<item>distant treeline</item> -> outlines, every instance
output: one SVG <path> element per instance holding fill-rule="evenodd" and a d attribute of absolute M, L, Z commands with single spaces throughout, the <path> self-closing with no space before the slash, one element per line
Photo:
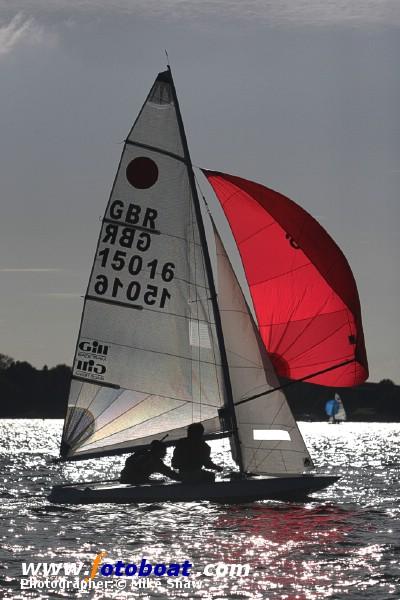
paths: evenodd
<path fill-rule="evenodd" d="M 9 418 L 13 417 L 26 418 L 63 418 L 65 414 L 69 389 L 69 385 L 71 374 L 71 368 L 65 365 L 59 365 L 50 369 L 45 366 L 40 371 L 27 362 L 15 361 L 9 357 L 0 354 L 0 418 Z"/>
<path fill-rule="evenodd" d="M 0 418 L 61 418 L 65 416 L 71 373 L 71 368 L 65 365 L 59 365 L 50 369 L 45 366 L 40 371 L 27 362 L 16 361 L 5 355 L 0 354 Z M 389 379 L 385 379 L 378 383 L 368 383 L 352 388 L 329 388 L 308 383 L 292 383 L 284 389 L 294 415 L 299 420 L 313 420 L 320 421 L 326 419 L 324 408 L 327 400 L 334 397 L 335 391 L 341 395 L 349 421 L 363 421 L 400 422 L 400 386 L 396 385 Z M 284 385 L 291 382 L 283 381 Z"/>

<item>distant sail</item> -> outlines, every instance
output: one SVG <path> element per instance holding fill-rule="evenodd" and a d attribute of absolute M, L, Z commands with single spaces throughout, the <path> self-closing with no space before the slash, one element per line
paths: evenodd
<path fill-rule="evenodd" d="M 336 421 L 346 421 L 347 419 L 347 415 L 341 398 L 339 394 L 335 392 L 335 399 L 338 404 L 338 408 L 336 412 L 335 417 Z"/>
<path fill-rule="evenodd" d="M 300 473 L 314 466 L 287 402 L 284 393 L 280 390 L 259 397 L 243 404 L 235 405 L 239 402 L 254 395 L 278 387 L 279 383 L 272 365 L 269 360 L 255 324 L 220 238 L 214 230 L 217 256 L 217 281 L 218 301 L 228 362 L 242 458 L 245 472 L 261 474 L 272 473 Z M 232 452 L 235 459 L 235 446 L 232 442 Z"/>
<path fill-rule="evenodd" d="M 327 416 L 333 419 L 335 416 L 339 408 L 339 405 L 336 399 L 330 399 L 326 402 L 325 407 L 325 411 Z"/>
<path fill-rule="evenodd" d="M 207 433 L 219 431 L 218 409 L 225 403 L 225 393 L 210 290 L 188 174 L 188 162 L 180 132 L 169 71 L 159 74 L 125 144 L 103 223 L 87 292 L 73 368 L 73 375 L 63 435 L 62 455 L 67 458 L 104 455 L 126 451 L 138 445 L 146 444 L 168 432 L 168 441 L 184 436 L 187 425 L 195 421 L 203 421 Z"/>
<path fill-rule="evenodd" d="M 368 371 L 358 294 L 353 275 L 345 257 L 333 240 L 314 218 L 288 198 L 259 184 L 227 174 L 204 170 L 205 175 L 213 188 L 227 218 L 240 253 L 251 295 L 261 335 L 278 375 L 296 380 L 324 371 L 309 381 L 323 385 L 353 386 L 366 380 Z"/>

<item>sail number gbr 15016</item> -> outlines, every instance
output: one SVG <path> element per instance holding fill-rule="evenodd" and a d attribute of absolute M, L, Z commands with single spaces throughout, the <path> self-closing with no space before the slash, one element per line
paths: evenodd
<path fill-rule="evenodd" d="M 121 294 L 130 302 L 136 302 L 141 299 L 145 304 L 150 306 L 157 305 L 161 308 L 164 308 L 171 295 L 166 287 L 160 290 L 158 286 L 151 284 L 143 285 L 137 280 L 124 281 L 118 277 L 111 277 L 104 275 L 97 275 L 94 285 L 94 290 L 96 294 L 101 296 L 106 294 L 114 298 L 121 298 Z M 157 273 L 165 283 L 171 282 L 174 277 L 175 264 L 171 262 L 167 262 L 160 266 L 157 258 L 147 262 L 139 255 L 135 255 L 128 257 L 125 251 L 117 250 L 112 254 L 109 248 L 105 248 L 97 254 L 101 259 L 100 265 L 105 269 L 108 265 L 115 271 L 127 270 L 131 276 L 137 276 L 145 269 L 148 274 L 149 279 L 154 280 Z"/>
<path fill-rule="evenodd" d="M 156 222 L 159 213 L 154 209 L 148 207 L 141 218 L 142 211 L 138 205 L 130 204 L 125 210 L 121 201 L 116 200 L 110 205 L 109 216 L 105 216 L 96 261 L 96 265 L 92 280 L 91 293 L 105 301 L 127 304 L 135 308 L 153 307 L 162 309 L 166 307 L 171 296 L 168 284 L 175 278 L 175 264 L 169 260 L 165 262 L 151 252 L 153 237 L 160 235 Z"/>

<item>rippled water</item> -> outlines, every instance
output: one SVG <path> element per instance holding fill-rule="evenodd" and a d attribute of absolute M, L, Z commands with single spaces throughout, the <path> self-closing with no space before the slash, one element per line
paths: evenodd
<path fill-rule="evenodd" d="M 60 421 L 24 420 L 2 420 L 0 424 L 0 462 L 5 478 L 1 491 L 0 528 L 1 548 L 0 597 L 8 599 L 49 598 L 142 598 L 265 599 L 310 600 L 327 598 L 340 600 L 344 598 L 384 600 L 400 597 L 400 541 L 399 506 L 400 424 L 349 423 L 345 424 L 303 423 L 301 427 L 319 471 L 342 476 L 338 483 L 317 495 L 307 505 L 266 502 L 235 506 L 213 504 L 208 502 L 184 504 L 63 506 L 50 504 L 46 497 L 52 485 L 60 482 L 108 477 L 117 473 L 123 461 L 122 457 L 62 465 L 51 462 L 57 454 L 62 425 Z M 107 561 L 139 562 L 144 556 L 150 562 L 181 562 L 187 559 L 193 564 L 191 579 L 199 583 L 200 589 L 168 588 L 166 578 L 158 578 L 163 586 L 153 589 L 96 591 L 88 593 L 72 591 L 21 590 L 21 562 L 83 562 L 89 567 L 97 553 L 102 550 L 108 552 Z M 215 577 L 202 574 L 206 564 L 250 564 L 248 577 Z M 230 468 L 226 442 L 213 442 L 213 456 Z"/>

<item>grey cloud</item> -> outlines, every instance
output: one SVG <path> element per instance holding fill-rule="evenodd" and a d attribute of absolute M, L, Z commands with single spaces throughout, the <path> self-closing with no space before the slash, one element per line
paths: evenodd
<path fill-rule="evenodd" d="M 44 42 L 54 42 L 54 36 L 46 32 L 43 27 L 39 25 L 33 17 L 26 17 L 22 12 L 18 12 L 10 20 L 0 21 L 0 57 L 8 54 L 22 44 L 40 44 Z"/>
<path fill-rule="evenodd" d="M 15 11 L 24 11 L 35 16 L 61 17 L 69 24 L 74 23 L 74 17 L 78 15 L 87 15 L 92 17 L 107 16 L 136 16 L 140 15 L 154 17 L 160 16 L 172 19 L 212 16 L 263 20 L 269 24 L 294 25 L 323 25 L 342 24 L 351 26 L 382 25 L 400 26 L 400 3 L 396 0 L 338 0 L 331 2 L 323 0 L 253 0 L 188 0 L 184 3 L 180 0 L 141 0 L 132 2 L 132 0 L 114 0 L 102 3 L 97 0 L 84 0 L 80 1 L 62 0 L 48 2 L 48 0 L 14 0 L 11 7 Z M 10 12 L 10 4 L 4 0 L 0 0 L 0 10 Z"/>

